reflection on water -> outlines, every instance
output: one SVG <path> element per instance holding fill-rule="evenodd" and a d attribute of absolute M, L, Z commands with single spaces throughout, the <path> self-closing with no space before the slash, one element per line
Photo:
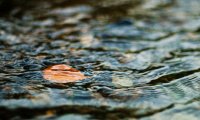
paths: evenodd
<path fill-rule="evenodd" d="M 200 0 L 96 0 L 34 0 L 26 1 L 14 0 L 12 4 L 17 3 L 17 7 L 10 7 L 12 11 L 3 14 L 0 21 L 0 106 L 2 119 L 62 119 L 72 119 L 76 118 L 91 119 L 148 119 L 152 120 L 157 119 L 168 120 L 181 115 L 196 119 L 199 119 L 199 97 L 200 79 L 199 75 L 200 63 L 200 34 L 199 36 L 200 25 L 199 8 Z M 52 82 L 44 79 L 56 80 L 57 79 L 62 80 L 62 83 Z M 55 64 L 59 69 L 51 69 Z M 69 77 L 73 82 L 65 82 Z M 78 114 L 79 118 L 74 116 Z"/>

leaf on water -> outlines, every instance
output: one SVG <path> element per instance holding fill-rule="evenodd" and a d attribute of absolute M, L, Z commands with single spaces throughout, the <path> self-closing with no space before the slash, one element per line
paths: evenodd
<path fill-rule="evenodd" d="M 54 65 L 47 68 L 43 70 L 43 78 L 47 80 L 49 80 L 53 82 L 62 83 L 74 82 L 79 80 L 83 80 L 83 79 L 87 78 L 85 75 L 78 70 L 75 69 L 67 65 L 63 64 L 58 64 L 60 65 Z"/>

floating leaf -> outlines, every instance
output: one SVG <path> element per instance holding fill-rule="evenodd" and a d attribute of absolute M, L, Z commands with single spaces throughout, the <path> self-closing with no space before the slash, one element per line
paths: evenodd
<path fill-rule="evenodd" d="M 61 64 L 57 65 L 51 66 L 43 70 L 43 78 L 47 80 L 49 80 L 53 82 L 62 83 L 74 82 L 78 80 L 81 80 L 86 78 L 86 76 L 78 70 L 75 69 L 67 65 L 63 64 Z"/>

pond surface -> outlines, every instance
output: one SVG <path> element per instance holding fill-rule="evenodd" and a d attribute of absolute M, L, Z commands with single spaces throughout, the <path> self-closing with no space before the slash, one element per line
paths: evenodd
<path fill-rule="evenodd" d="M 51 1 L 45 0 L 43 1 L 30 1 L 23 5 L 18 1 L 19 5 L 11 9 L 9 13 L 1 13 L 0 23 L 0 111 L 1 119 L 10 119 L 14 120 L 29 119 L 48 119 L 65 120 L 69 119 L 80 120 L 94 120 L 98 119 L 105 120 L 133 120 L 137 119 L 142 120 L 175 120 L 179 119 L 183 120 L 198 120 L 200 117 L 200 26 L 200 0 L 194 0 L 103 0 L 99 1 L 95 0 L 59 0 Z M 78 72 L 84 78 L 79 81 L 61 83 L 45 79 L 43 71 L 54 65 L 61 65 L 69 66 Z"/>

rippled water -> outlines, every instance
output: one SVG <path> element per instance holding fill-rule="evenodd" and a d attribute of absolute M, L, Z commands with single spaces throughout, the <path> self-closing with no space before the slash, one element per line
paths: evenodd
<path fill-rule="evenodd" d="M 198 120 L 199 116 L 200 80 L 200 36 L 199 32 L 200 28 L 200 0 L 194 0 L 122 0 L 80 1 L 64 0 L 50 1 L 47 0 L 43 1 L 30 1 L 23 5 L 18 1 L 17 7 L 12 8 L 10 12 L 1 13 L 0 22 L 0 109 L 1 119 L 56 119 L 60 120 L 71 119 L 106 119 L 111 120 L 116 119 L 124 119 L 165 120 L 185 119 Z M 66 64 L 82 72 L 87 78 L 83 80 L 71 83 L 58 83 L 49 81 L 43 78 L 43 70 L 53 65 Z"/>

